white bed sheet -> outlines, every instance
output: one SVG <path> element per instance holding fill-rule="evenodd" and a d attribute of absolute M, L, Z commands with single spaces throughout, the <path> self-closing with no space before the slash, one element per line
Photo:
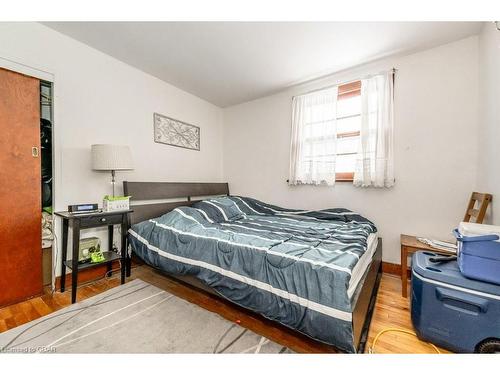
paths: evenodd
<path fill-rule="evenodd" d="M 347 292 L 349 298 L 351 298 L 367 269 L 370 265 L 372 261 L 373 256 L 377 248 L 378 242 L 378 233 L 371 233 L 367 240 L 367 249 L 361 257 L 356 265 L 352 271 L 348 289 Z"/>

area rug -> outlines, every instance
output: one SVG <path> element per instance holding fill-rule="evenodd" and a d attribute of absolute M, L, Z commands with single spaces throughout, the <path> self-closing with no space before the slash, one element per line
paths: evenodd
<path fill-rule="evenodd" d="M 6 353 L 291 353 L 289 349 L 208 311 L 141 280 L 135 280 L 8 331 L 0 334 L 0 351 Z"/>

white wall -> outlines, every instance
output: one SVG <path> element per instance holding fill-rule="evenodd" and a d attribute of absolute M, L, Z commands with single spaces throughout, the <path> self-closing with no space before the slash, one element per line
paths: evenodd
<path fill-rule="evenodd" d="M 118 187 L 121 194 L 121 180 L 194 181 L 216 182 L 222 180 L 222 110 L 211 104 L 85 45 L 37 23 L 0 23 L 0 58 L 50 73 L 54 77 L 55 183 L 55 210 L 64 210 L 68 204 L 92 202 L 102 203 L 103 195 L 111 193 L 110 174 L 91 171 L 90 163 L 90 145 L 94 143 L 130 144 L 135 164 L 135 170 L 131 172 L 117 172 Z M 201 152 L 153 143 L 153 111 L 201 126 Z M 98 233 L 105 239 L 105 230 Z M 103 241 L 104 248 L 107 248 L 107 241 Z"/>
<path fill-rule="evenodd" d="M 488 22 L 483 25 L 479 38 L 479 150 L 477 191 L 492 193 L 494 197 L 489 211 L 488 222 L 500 225 L 500 154 L 499 150 L 500 146 L 500 33 L 492 22 Z"/>
<path fill-rule="evenodd" d="M 246 195 L 287 207 L 307 208 L 347 207 L 374 221 L 384 242 L 384 261 L 400 263 L 399 234 L 404 233 L 449 239 L 450 232 L 462 219 L 469 196 L 475 185 L 478 148 L 477 123 L 478 81 L 478 37 L 472 37 L 415 54 L 387 59 L 348 71 L 267 97 L 224 109 L 224 178 L 229 181 L 231 193 Z M 285 181 L 288 175 L 292 96 L 331 84 L 344 82 L 392 67 L 398 68 L 395 87 L 395 159 L 396 186 L 391 189 L 365 189 L 353 187 L 351 183 L 338 183 L 333 187 L 315 187 L 309 186 L 289 187 Z"/>
<path fill-rule="evenodd" d="M 228 180 L 232 193 L 247 195 L 284 206 L 310 208 L 345 207 L 358 211 L 375 222 L 384 241 L 384 260 L 399 263 L 399 233 L 405 233 L 446 238 L 462 216 L 469 195 L 478 181 L 493 193 L 493 169 L 497 164 L 489 160 L 498 160 L 490 135 L 499 130 L 492 125 L 498 120 L 498 105 L 488 105 L 488 121 L 483 121 L 481 139 L 477 135 L 478 82 L 478 38 L 474 37 L 408 56 L 401 56 L 373 63 L 290 89 L 278 94 L 222 110 L 217 107 L 44 26 L 36 23 L 0 23 L 0 57 L 46 72 L 55 79 L 55 208 L 60 211 L 73 202 L 101 202 L 102 196 L 110 192 L 109 175 L 91 171 L 89 147 L 93 143 L 107 143 L 130 144 L 135 161 L 135 171 L 118 173 L 118 187 L 122 180 L 215 181 Z M 389 190 L 354 188 L 350 183 L 339 183 L 334 187 L 287 187 L 292 95 L 334 83 L 339 83 L 391 67 L 398 68 L 395 91 L 396 147 L 396 186 Z M 201 152 L 192 151 L 154 143 L 152 137 L 152 112 L 157 112 L 201 126 Z M 494 55 L 481 46 L 495 44 L 493 32 L 483 30 L 480 40 L 482 61 L 482 92 L 498 90 L 498 84 L 486 84 L 490 80 L 498 80 L 498 72 L 493 68 L 498 62 L 498 49 Z M 479 141 L 488 140 L 491 157 L 481 156 L 481 163 L 488 163 L 490 172 L 476 176 Z"/>

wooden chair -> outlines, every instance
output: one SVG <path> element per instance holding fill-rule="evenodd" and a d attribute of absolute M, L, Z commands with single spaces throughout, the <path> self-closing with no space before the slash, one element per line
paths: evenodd
<path fill-rule="evenodd" d="M 470 199 L 463 221 L 468 222 L 482 223 L 486 213 L 487 208 L 492 199 L 492 195 L 487 193 L 483 193 L 473 192 Z"/>
<path fill-rule="evenodd" d="M 416 236 L 412 236 L 401 234 L 401 268 L 402 290 L 402 296 L 406 298 L 407 297 L 408 283 L 407 276 L 408 278 L 408 255 L 415 253 L 415 252 L 425 250 L 439 253 L 450 254 L 431 247 L 418 241 Z M 468 222 L 482 223 L 488 206 L 492 199 L 492 194 L 473 192 L 470 199 L 465 216 L 463 221 Z"/>

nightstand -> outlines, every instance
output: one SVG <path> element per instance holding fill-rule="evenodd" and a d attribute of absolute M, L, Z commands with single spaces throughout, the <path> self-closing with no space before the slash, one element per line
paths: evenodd
<path fill-rule="evenodd" d="M 65 212 L 56 212 L 55 215 L 61 217 L 63 226 L 62 229 L 62 250 L 61 273 L 61 292 L 65 291 L 66 268 L 72 269 L 72 287 L 71 300 L 73 304 L 76 300 L 76 295 L 79 270 L 87 269 L 105 264 L 107 264 L 108 272 L 111 271 L 112 262 L 116 260 L 121 260 L 121 285 L 125 282 L 126 271 L 128 259 L 127 248 L 128 214 L 134 210 L 126 210 L 128 211 L 108 212 L 76 213 Z M 103 252 L 104 262 L 78 264 L 79 253 L 80 230 L 105 226 L 108 226 L 108 247 L 111 251 L 113 245 L 113 225 L 121 225 L 121 255 L 112 251 Z M 70 226 L 72 229 L 72 259 L 67 261 L 68 238 L 68 230 Z"/>
<path fill-rule="evenodd" d="M 423 243 L 417 240 L 416 236 L 401 234 L 401 269 L 402 291 L 402 296 L 406 298 L 407 297 L 408 277 L 407 272 L 408 266 L 408 262 L 407 260 L 408 256 L 418 251 L 428 251 L 434 253 L 449 255 L 454 255 L 449 252 L 444 251 L 434 248 Z"/>

